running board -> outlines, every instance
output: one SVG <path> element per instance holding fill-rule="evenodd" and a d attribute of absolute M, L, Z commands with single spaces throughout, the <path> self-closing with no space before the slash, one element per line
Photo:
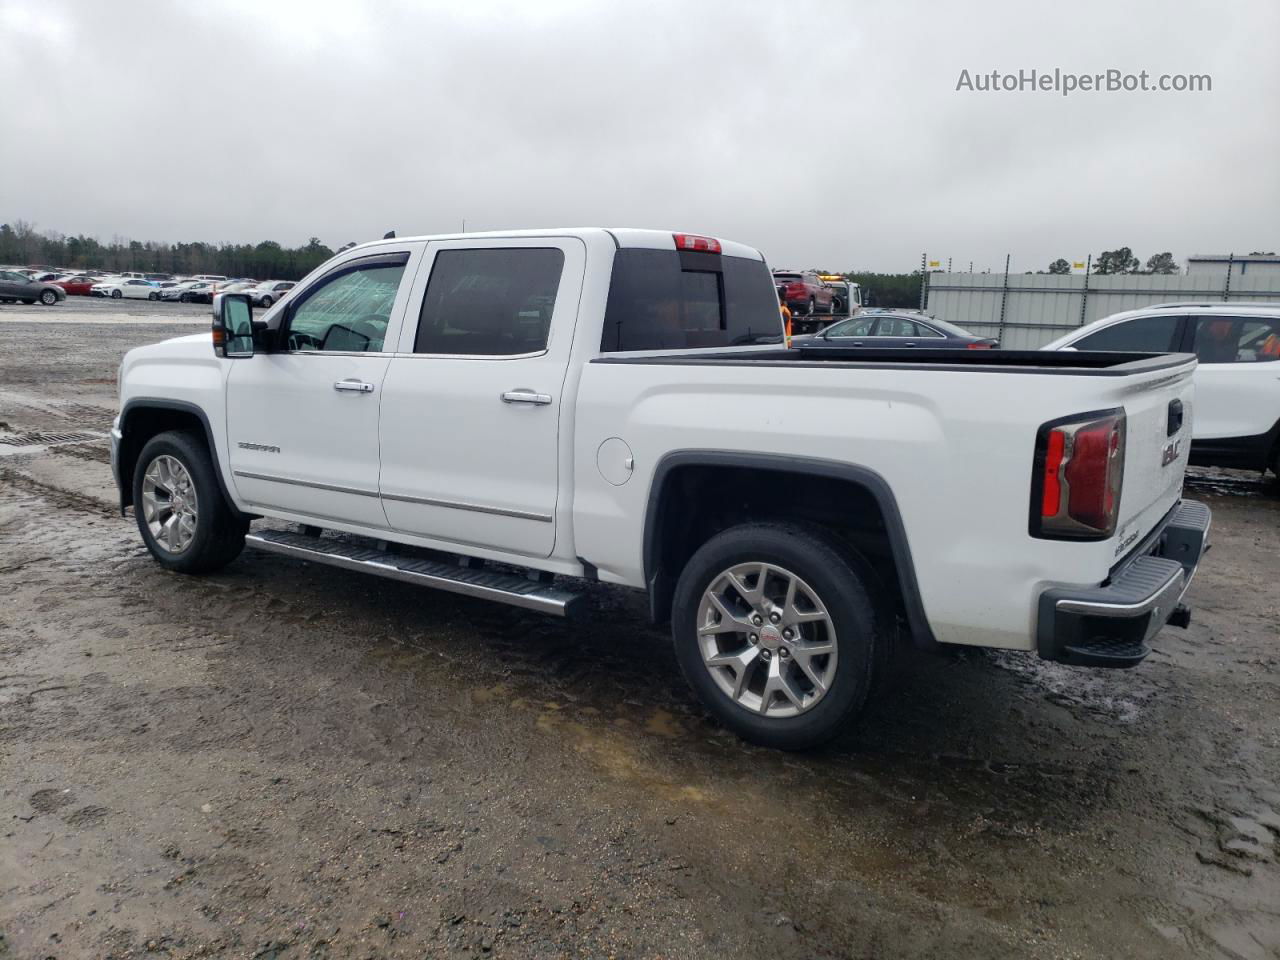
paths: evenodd
<path fill-rule="evenodd" d="M 282 530 L 264 530 L 250 533 L 245 538 L 246 546 L 295 558 L 375 575 L 578 620 L 585 611 L 586 598 L 582 595 L 517 575 L 461 566 L 441 561 L 402 555 L 329 538 L 316 537 Z"/>

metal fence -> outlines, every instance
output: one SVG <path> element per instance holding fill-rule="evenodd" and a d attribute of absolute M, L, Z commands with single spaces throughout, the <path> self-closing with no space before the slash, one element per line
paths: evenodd
<path fill-rule="evenodd" d="M 930 313 L 961 326 L 976 335 L 994 337 L 1008 349 L 1035 349 L 1088 322 L 1123 311 L 1164 302 L 1187 301 L 1237 302 L 1250 301 L 1280 304 L 1280 276 L 1226 277 L 1199 275 L 1122 275 L 978 274 L 932 273 L 928 275 L 927 308 Z"/>

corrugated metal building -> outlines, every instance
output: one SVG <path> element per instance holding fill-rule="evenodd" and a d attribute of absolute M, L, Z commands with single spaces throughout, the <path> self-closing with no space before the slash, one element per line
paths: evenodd
<path fill-rule="evenodd" d="M 1273 254 L 1251 254 L 1249 255 L 1195 255 L 1188 258 L 1187 267 L 1187 274 L 1201 276 L 1206 275 L 1225 278 L 1229 270 L 1234 278 L 1244 279 L 1248 276 L 1280 276 L 1280 256 Z"/>
<path fill-rule="evenodd" d="M 1122 311 L 1170 301 L 1267 302 L 1280 306 L 1280 270 L 1265 272 L 1251 270 L 1242 277 L 1233 272 L 1230 277 L 1199 274 L 1177 275 L 1082 275 L 1018 274 L 929 274 L 926 311 L 963 327 L 976 335 L 994 337 L 1008 349 L 1035 349 L 1081 325 Z"/>

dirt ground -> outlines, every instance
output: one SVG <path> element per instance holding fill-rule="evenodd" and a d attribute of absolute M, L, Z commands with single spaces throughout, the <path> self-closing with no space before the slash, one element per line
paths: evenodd
<path fill-rule="evenodd" d="M 220 575 L 199 579 L 167 573 L 148 559 L 132 521 L 114 509 L 106 441 L 119 356 L 131 346 L 193 331 L 202 312 L 67 304 L 43 314 L 0 306 L 0 957 L 300 957 L 1280 957 L 1280 536 L 1280 489 L 1248 475 L 1200 475 L 1189 491 L 1214 507 L 1214 546 L 1190 592 L 1195 618 L 1189 630 L 1166 629 L 1140 669 L 1105 672 L 1046 665 L 1030 656 L 973 651 L 939 658 L 910 653 L 859 724 L 829 750 L 797 756 L 750 747 L 713 725 L 680 680 L 666 634 L 646 624 L 639 595 L 597 587 L 594 617 L 578 625 L 250 551 Z"/>

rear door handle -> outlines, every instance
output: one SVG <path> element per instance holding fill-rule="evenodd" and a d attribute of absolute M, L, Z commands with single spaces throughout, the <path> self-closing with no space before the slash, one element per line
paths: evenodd
<path fill-rule="evenodd" d="M 501 398 L 504 403 L 522 403 L 538 405 L 548 405 L 552 403 L 552 396 L 524 389 L 517 389 L 501 393 Z"/>
<path fill-rule="evenodd" d="M 338 391 L 343 392 L 352 392 L 366 394 L 374 392 L 374 385 L 371 383 L 364 382 L 353 379 L 346 379 L 334 383 L 333 388 Z"/>

